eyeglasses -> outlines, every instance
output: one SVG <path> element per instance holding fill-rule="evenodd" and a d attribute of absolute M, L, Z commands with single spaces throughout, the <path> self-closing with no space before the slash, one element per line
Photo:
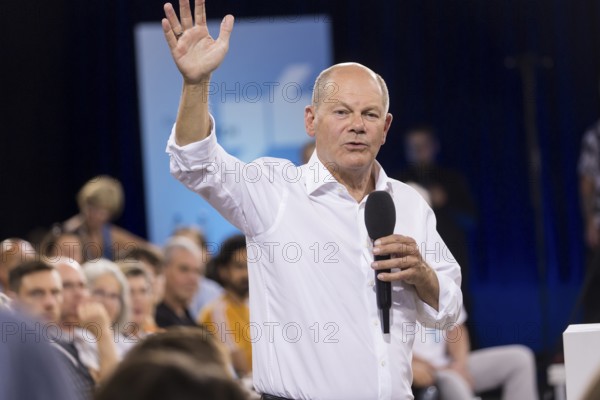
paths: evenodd
<path fill-rule="evenodd" d="M 92 291 L 92 296 L 107 300 L 109 300 L 115 302 L 120 302 L 120 294 L 118 293 L 108 293 L 101 289 L 97 289 Z"/>

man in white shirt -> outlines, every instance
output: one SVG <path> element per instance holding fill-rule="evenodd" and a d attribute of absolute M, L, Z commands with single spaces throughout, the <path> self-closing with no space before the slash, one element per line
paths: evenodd
<path fill-rule="evenodd" d="M 308 163 L 298 168 L 285 159 L 262 158 L 246 165 L 226 152 L 217 142 L 215 121 L 209 114 L 207 101 L 210 76 L 226 55 L 234 18 L 228 14 L 222 22 L 219 38 L 215 40 L 207 33 L 204 0 L 196 0 L 194 24 L 187 0 L 180 2 L 181 23 L 170 4 L 165 5 L 166 18 L 162 22 L 165 36 L 184 83 L 177 121 L 167 146 L 173 175 L 204 198 L 247 236 L 251 322 L 245 331 L 253 343 L 253 376 L 255 388 L 267 399 L 412 399 L 410 367 L 412 336 L 416 319 L 427 325 L 445 325 L 455 321 L 461 308 L 460 271 L 435 229 L 435 218 L 427 203 L 411 188 L 388 177 L 375 158 L 387 135 L 392 119 L 388 112 L 389 98 L 384 80 L 364 66 L 355 63 L 337 65 L 322 72 L 315 84 L 313 104 L 305 108 L 305 124 L 308 135 L 316 139 L 316 150 Z M 385 190 L 393 197 L 397 214 L 394 234 L 377 240 L 374 248 L 368 237 L 364 222 L 364 209 L 367 195 L 375 190 Z M 375 297 L 374 269 L 392 268 L 392 273 L 382 274 L 380 279 L 392 282 L 391 334 L 382 334 Z M 390 260 L 373 263 L 373 253 L 393 256 Z"/>

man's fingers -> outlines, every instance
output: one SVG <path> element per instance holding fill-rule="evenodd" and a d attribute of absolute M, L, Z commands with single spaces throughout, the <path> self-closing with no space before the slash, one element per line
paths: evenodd
<path fill-rule="evenodd" d="M 175 48 L 177 45 L 177 38 L 176 38 L 170 23 L 169 22 L 166 18 L 163 18 L 161 22 L 162 22 L 162 26 L 164 35 L 168 45 L 171 50 Z"/>
<path fill-rule="evenodd" d="M 170 30 L 171 28 L 173 35 L 178 34 L 183 32 L 183 28 L 181 25 L 173 7 L 171 3 L 167 3 L 164 5 L 164 9 L 166 17 L 170 25 Z M 164 23 L 163 25 L 163 31 L 164 29 Z"/>
<path fill-rule="evenodd" d="M 377 245 L 382 245 L 394 243 L 411 244 L 416 244 L 416 242 L 412 237 L 400 235 L 398 234 L 393 234 L 385 237 L 379 238 L 375 241 L 376 246 Z"/>
<path fill-rule="evenodd" d="M 207 22 L 206 15 L 205 4 L 205 0 L 196 0 L 195 3 L 195 14 L 196 24 L 199 25 L 206 25 L 206 20 Z"/>
<path fill-rule="evenodd" d="M 221 24 L 219 36 L 217 39 L 217 41 L 223 44 L 228 49 L 230 37 L 233 29 L 234 21 L 234 17 L 231 15 L 226 15 L 223 20 Z"/>
<path fill-rule="evenodd" d="M 179 4 L 181 23 L 183 30 L 189 29 L 193 27 L 193 21 L 190 7 L 189 0 L 179 0 Z M 177 30 L 176 34 L 180 32 Z"/>
<path fill-rule="evenodd" d="M 418 248 L 414 242 L 392 242 L 394 243 L 382 244 L 377 245 L 373 249 L 373 253 L 376 255 L 391 255 L 397 257 L 401 257 L 419 254 Z"/>
<path fill-rule="evenodd" d="M 389 260 L 379 260 L 373 263 L 372 267 L 377 270 L 384 269 L 391 269 L 395 268 L 404 270 L 418 265 L 421 261 L 419 257 L 413 256 L 404 256 L 406 257 L 387 259 Z"/>
<path fill-rule="evenodd" d="M 381 280 L 382 281 L 390 282 L 398 280 L 410 280 L 410 279 L 414 274 L 415 273 L 411 270 L 402 270 L 398 271 L 394 271 L 387 273 L 382 272 L 377 275 L 377 278 Z"/>

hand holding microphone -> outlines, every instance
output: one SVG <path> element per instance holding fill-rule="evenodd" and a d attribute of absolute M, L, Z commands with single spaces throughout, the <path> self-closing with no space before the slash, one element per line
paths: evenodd
<path fill-rule="evenodd" d="M 371 266 L 375 269 L 376 281 L 377 301 L 378 307 L 381 311 L 383 333 L 389 333 L 389 310 L 391 306 L 391 282 L 398 280 L 414 285 L 420 298 L 435 309 L 438 309 L 439 293 L 439 284 L 436 274 L 425 262 L 422 257 L 417 244 L 413 238 L 393 233 L 396 221 L 395 205 L 390 195 L 384 191 L 374 191 L 368 196 L 365 208 L 365 222 L 369 236 L 374 242 L 373 252 L 375 260 Z"/>

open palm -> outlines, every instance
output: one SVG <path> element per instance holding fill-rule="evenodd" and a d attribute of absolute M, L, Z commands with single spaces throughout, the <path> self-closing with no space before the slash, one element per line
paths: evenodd
<path fill-rule="evenodd" d="M 210 75 L 222 62 L 229 48 L 229 39 L 233 28 L 234 18 L 229 14 L 222 20 L 219 36 L 216 40 L 211 37 L 207 27 L 204 0 L 195 0 L 194 19 L 192 17 L 189 0 L 180 0 L 180 19 L 178 19 L 173 7 L 170 3 L 165 4 L 164 8 L 166 16 L 162 21 L 162 25 L 164 34 L 174 60 L 186 83 L 191 84 L 198 84 L 208 79 Z"/>

